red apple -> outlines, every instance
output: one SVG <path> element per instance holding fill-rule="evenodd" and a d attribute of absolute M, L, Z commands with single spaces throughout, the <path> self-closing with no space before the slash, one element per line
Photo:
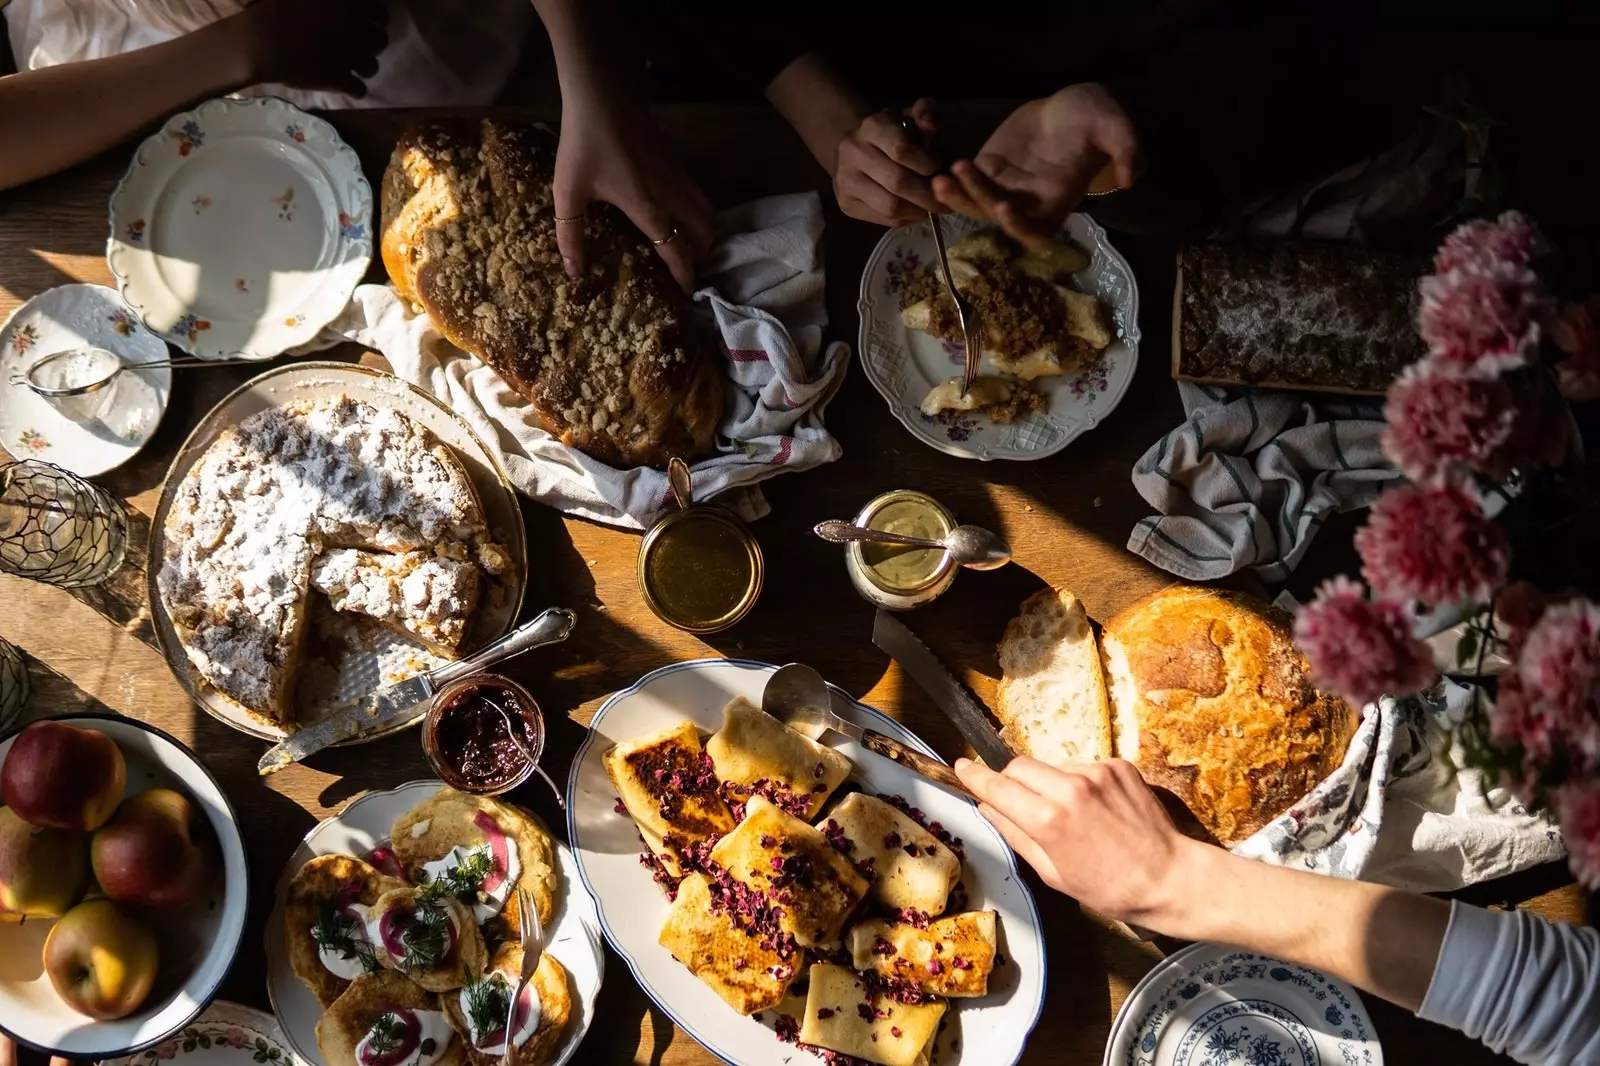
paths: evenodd
<path fill-rule="evenodd" d="M 81 898 L 88 885 L 88 839 L 85 834 L 33 826 L 20 819 L 10 808 L 0 807 L 0 920 L 18 921 L 32 917 L 59 917 Z"/>
<path fill-rule="evenodd" d="M 207 818 L 185 795 L 169 789 L 157 788 L 135 794 L 123 802 L 109 822 L 94 834 L 90 848 L 91 865 L 102 890 L 113 900 L 156 907 L 185 907 L 202 900 L 217 871 L 216 851 Z"/>
<path fill-rule="evenodd" d="M 83 832 L 93 831 L 106 822 L 122 799 L 127 772 L 120 748 L 103 733 L 45 719 L 28 726 L 15 738 L 0 770 L 0 790 L 6 803 L 22 820 L 37 826 Z"/>
<path fill-rule="evenodd" d="M 96 899 L 83 902 L 59 919 L 46 937 L 42 961 L 57 994 L 68 1006 L 94 1019 L 117 1019 L 132 1013 L 146 1000 L 157 975 L 160 954 L 156 938 L 150 929 L 110 900 Z"/>

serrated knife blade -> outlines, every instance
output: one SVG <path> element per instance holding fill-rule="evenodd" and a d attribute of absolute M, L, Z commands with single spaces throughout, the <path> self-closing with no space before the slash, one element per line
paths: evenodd
<path fill-rule="evenodd" d="M 1013 758 L 1013 754 L 990 723 L 984 705 L 958 681 L 930 649 L 902 623 L 880 608 L 875 615 L 872 642 L 888 654 L 923 688 L 990 769 L 1000 771 Z"/>

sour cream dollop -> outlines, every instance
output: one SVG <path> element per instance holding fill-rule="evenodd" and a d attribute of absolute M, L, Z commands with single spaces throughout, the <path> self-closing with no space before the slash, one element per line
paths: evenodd
<path fill-rule="evenodd" d="M 357 1044 L 355 1055 L 358 1066 L 430 1066 L 443 1058 L 454 1034 L 443 1012 L 389 1006 Z M 373 1038 L 380 1027 L 388 1031 L 387 1042 L 393 1045 L 381 1051 Z"/>
<path fill-rule="evenodd" d="M 542 1015 L 542 1004 L 535 985 L 530 981 L 519 998 L 514 1027 L 513 1044 L 520 1047 L 538 1030 Z M 503 1019 L 485 1031 L 478 1031 L 471 1023 L 470 1003 L 473 989 L 463 988 L 459 994 L 459 1002 L 463 1016 L 469 1019 L 469 1028 L 473 1029 L 470 1043 L 477 1051 L 490 1055 L 503 1055 L 506 1051 L 506 1028 Z M 485 983 L 494 983 L 502 990 L 499 999 L 502 1004 L 509 995 L 512 983 L 505 973 L 493 970 L 485 979 Z"/>

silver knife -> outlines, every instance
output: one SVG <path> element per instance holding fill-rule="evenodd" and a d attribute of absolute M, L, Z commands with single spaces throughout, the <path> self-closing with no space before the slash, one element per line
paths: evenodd
<path fill-rule="evenodd" d="M 427 701 L 444 685 L 533 648 L 566 640 L 576 623 L 575 612 L 565 608 L 551 608 L 465 659 L 444 664 L 436 669 L 380 689 L 373 698 L 348 705 L 317 724 L 294 732 L 268 750 L 258 762 L 258 772 L 266 777 L 335 743 L 367 733 L 412 713 L 418 705 Z"/>
<path fill-rule="evenodd" d="M 955 678 L 929 648 L 902 623 L 880 608 L 875 615 L 872 642 L 892 657 L 928 694 L 990 769 L 1000 771 L 1014 755 L 991 725 L 984 705 Z"/>

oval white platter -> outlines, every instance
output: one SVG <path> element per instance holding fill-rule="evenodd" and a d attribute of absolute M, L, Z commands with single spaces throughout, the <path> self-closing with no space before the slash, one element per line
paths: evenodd
<path fill-rule="evenodd" d="M 370 262 L 372 251 L 372 193 L 357 157 L 329 123 L 274 97 L 215 99 L 173 117 L 141 144 L 111 199 L 107 260 L 124 303 L 153 331 L 201 358 L 267 358 L 307 343 L 344 308 Z"/>
<path fill-rule="evenodd" d="M 268 1013 L 225 1000 L 217 1000 L 200 1016 L 165 1042 L 137 1054 L 101 1062 L 101 1066 L 157 1066 L 168 1061 L 174 1066 L 294 1066 L 296 1060 L 284 1041 L 276 1020 Z"/>
<path fill-rule="evenodd" d="M 339 814 L 314 827 L 291 856 L 275 890 L 274 908 L 266 923 L 267 992 L 287 1044 L 309 1066 L 327 1066 L 317 1045 L 316 1028 L 324 1010 L 295 974 L 285 952 L 283 904 L 290 880 L 304 863 L 315 856 L 330 854 L 364 856 L 388 841 L 390 828 L 396 819 L 437 792 L 443 786 L 437 780 L 413 781 L 391 790 L 369 793 L 349 803 Z M 594 903 L 580 885 L 572 852 L 566 845 L 554 839 L 564 887 L 552 925 L 546 929 L 546 949 L 568 972 L 573 994 L 573 1009 L 560 1047 L 545 1066 L 561 1066 L 570 1061 L 595 1017 L 595 1004 L 604 976 L 604 951 L 600 942 Z"/>
<path fill-rule="evenodd" d="M 1349 1066 L 1382 1066 L 1383 1054 L 1358 993 L 1347 984 L 1307 967 L 1221 945 L 1200 942 L 1174 953 L 1146 975 L 1127 998 L 1113 1025 L 1104 1060 L 1105 1066 Z"/>
<path fill-rule="evenodd" d="M 147 590 L 158 643 L 176 677 L 199 707 L 224 723 L 256 737 L 276 741 L 287 735 L 280 724 L 254 715 L 194 680 L 186 656 L 156 584 L 165 552 L 165 523 L 181 480 L 221 433 L 262 410 L 301 401 L 332 400 L 344 396 L 398 411 L 427 428 L 453 451 L 471 477 L 492 536 L 508 553 L 513 563 L 508 574 L 493 578 L 467 635 L 467 648 L 477 648 L 510 630 L 522 606 L 527 577 L 526 532 L 516 493 L 499 461 L 460 415 L 435 396 L 385 372 L 359 364 L 330 362 L 299 362 L 267 369 L 225 397 L 205 415 L 178 451 L 168 471 L 151 522 L 148 545 Z M 357 620 L 359 643 L 342 642 L 325 656 L 307 660 L 302 669 L 314 672 L 314 685 L 301 685 L 297 706 L 298 722 L 307 726 L 348 703 L 373 700 L 380 688 L 441 665 L 445 660 L 379 625 Z M 423 703 L 410 715 L 340 744 L 365 743 L 417 723 L 427 709 Z M 320 695 L 313 704 L 303 695 L 310 687 Z"/>
<path fill-rule="evenodd" d="M 139 451 L 156 432 L 171 393 L 171 368 L 122 372 L 112 387 L 115 391 L 105 415 L 92 422 L 76 423 L 24 384 L 12 382 L 44 357 L 73 348 L 93 346 L 112 351 L 130 365 L 165 360 L 171 355 L 163 340 L 146 330 L 124 306 L 114 290 L 95 284 L 68 284 L 44 291 L 18 307 L 0 330 L 0 443 L 12 456 L 43 460 L 90 478 L 121 465 Z"/>
<path fill-rule="evenodd" d="M 223 872 L 204 903 L 180 910 L 135 909 L 156 932 L 161 952 L 160 969 L 152 993 L 139 1010 L 123 1019 L 97 1022 L 73 1010 L 57 996 L 42 965 L 42 947 L 53 920 L 0 923 L 0 1031 L 47 1054 L 83 1059 L 126 1055 L 161 1042 L 191 1023 L 211 1002 L 231 966 L 243 934 L 249 891 L 246 857 L 233 809 L 216 779 L 195 754 L 170 735 L 131 718 L 107 714 L 65 716 L 55 720 L 105 733 L 122 749 L 127 769 L 126 795 L 157 786 L 181 791 L 205 813 L 218 842 Z M 0 743 L 0 766 L 13 745 L 14 734 Z"/>
<path fill-rule="evenodd" d="M 1091 263 L 1072 278 L 1077 289 L 1096 295 L 1111 312 L 1116 340 L 1088 366 L 1074 373 L 1037 379 L 1031 384 L 1048 399 L 1046 408 L 1006 424 L 994 424 L 978 412 L 943 412 L 937 417 L 924 416 L 919 407 L 926 393 L 940 382 L 960 374 L 963 358 L 961 347 L 908 328 L 902 322 L 898 297 L 907 271 L 936 260 L 936 250 L 927 221 L 887 231 L 868 260 L 861 282 L 859 347 L 863 369 L 896 417 L 915 437 L 939 451 L 964 458 L 1030 460 L 1052 455 L 1098 424 L 1117 406 L 1131 383 L 1137 365 L 1140 334 L 1138 289 L 1130 267 L 1106 237 L 1104 229 L 1085 214 L 1072 214 L 1059 238 L 1089 253 Z M 947 244 L 993 224 L 955 214 L 940 216 Z"/>
<path fill-rule="evenodd" d="M 695 978 L 657 942 L 670 904 L 637 858 L 642 846 L 631 818 L 613 809 L 618 799 L 601 761 L 605 751 L 620 741 L 690 719 L 705 733 L 720 729 L 723 706 L 737 695 L 758 703 L 772 664 L 709 658 L 675 664 L 647 674 L 633 686 L 610 697 L 592 719 L 589 734 L 575 756 L 568 784 L 568 833 L 584 885 L 594 897 L 605 936 L 628 964 L 640 986 L 682 1029 L 725 1062 L 748 1066 L 811 1061 L 775 1037 L 773 1009 L 760 1012 L 762 1020 L 740 1016 L 707 986 Z M 1004 840 L 972 804 L 852 742 L 834 745 L 856 764 L 852 779 L 872 793 L 901 795 L 964 842 L 966 857 L 962 872 L 972 908 L 997 910 L 1000 951 L 1006 962 L 995 969 L 986 998 L 953 1001 L 933 1058 L 943 1066 L 1005 1066 L 1018 1060 L 1042 1009 L 1046 978 L 1045 946 L 1037 907 Z M 936 758 L 926 745 L 896 721 L 834 689 L 836 712 Z"/>

